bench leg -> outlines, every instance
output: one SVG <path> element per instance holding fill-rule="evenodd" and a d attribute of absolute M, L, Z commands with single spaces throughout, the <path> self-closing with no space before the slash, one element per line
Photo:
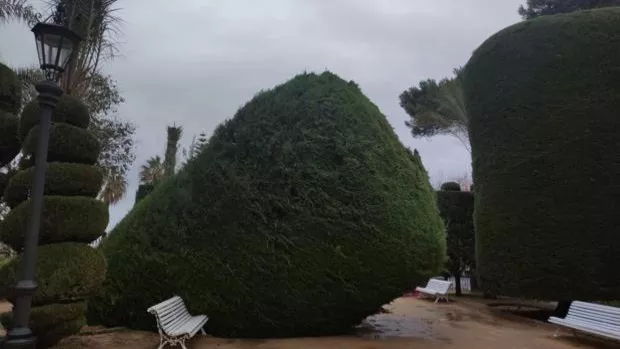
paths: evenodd
<path fill-rule="evenodd" d="M 556 338 L 560 336 L 561 334 L 561 329 L 562 328 L 558 327 L 553 335 L 554 338 Z"/>
<path fill-rule="evenodd" d="M 201 332 L 203 335 L 207 335 L 204 329 L 205 328 L 201 328 Z"/>
<path fill-rule="evenodd" d="M 441 297 L 437 296 L 436 295 L 434 303 L 438 303 L 438 302 L 440 298 Z"/>

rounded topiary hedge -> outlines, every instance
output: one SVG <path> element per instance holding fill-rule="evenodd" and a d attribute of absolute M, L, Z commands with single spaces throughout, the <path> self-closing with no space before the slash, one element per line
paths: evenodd
<path fill-rule="evenodd" d="M 103 175 L 101 170 L 98 166 L 80 164 L 53 162 L 48 164 L 46 172 L 45 195 L 81 196 L 92 197 L 96 197 L 100 190 L 103 179 Z M 4 191 L 4 198 L 9 207 L 14 208 L 28 198 L 31 189 L 34 167 L 30 167 L 15 174 L 10 180 Z"/>
<path fill-rule="evenodd" d="M 443 183 L 440 188 L 442 192 L 443 191 L 455 191 L 459 192 L 461 191 L 461 187 L 459 183 L 455 182 L 445 182 L 447 183 Z"/>
<path fill-rule="evenodd" d="M 60 99 L 56 107 L 52 113 L 52 121 L 56 123 L 66 123 L 84 129 L 88 128 L 91 119 L 87 106 L 77 98 L 71 95 L 64 94 Z M 31 129 L 39 123 L 41 112 L 40 106 L 35 99 L 25 106 L 21 114 L 19 126 L 19 130 L 21 137 L 25 139 Z"/>
<path fill-rule="evenodd" d="M 100 145 L 96 137 L 90 131 L 64 123 L 58 123 L 52 125 L 50 132 L 48 159 L 49 162 L 64 162 L 86 164 L 92 165 L 96 163 L 100 152 Z M 26 154 L 32 154 L 36 156 L 36 148 L 39 130 L 38 125 L 31 129 L 23 144 L 23 149 Z"/>
<path fill-rule="evenodd" d="M 14 71 L 4 64 L 0 63 L 0 111 L 5 111 L 16 115 L 19 111 L 21 106 L 21 98 L 22 94 L 21 85 L 22 83 Z"/>
<path fill-rule="evenodd" d="M 192 312 L 210 314 L 208 332 L 221 336 L 258 337 L 320 335 L 346 332 L 387 303 L 440 270 L 445 252 L 443 227 L 427 175 L 418 156 L 410 154 L 399 141 L 385 117 L 353 82 L 347 82 L 330 73 L 301 75 L 271 90 L 260 93 L 217 129 L 206 147 L 185 169 L 154 191 L 120 222 L 102 245 L 109 262 L 108 277 L 100 294 L 88 303 L 91 320 L 102 323 L 154 330 L 154 320 L 144 309 L 175 294 L 182 296 Z"/>
<path fill-rule="evenodd" d="M 105 277 L 106 265 L 105 257 L 100 251 L 85 244 L 68 242 L 68 243 L 51 244 L 39 247 L 36 266 L 36 279 L 39 287 L 34 293 L 32 302 L 34 306 L 62 303 L 80 302 L 85 300 L 97 291 Z M 21 256 L 13 259 L 8 263 L 0 268 L 0 298 L 6 298 L 10 301 L 13 301 L 12 289 L 16 282 L 16 278 Z"/>
<path fill-rule="evenodd" d="M 470 116 L 470 130 L 476 198 L 475 219 L 476 223 L 478 268 L 483 288 L 495 294 L 551 300 L 594 300 L 617 299 L 620 294 L 620 256 L 618 249 L 620 217 L 614 204 L 620 196 L 620 188 L 614 174 L 620 173 L 618 130 L 620 126 L 620 50 L 620 8 L 608 8 L 539 18 L 511 26 L 494 35 L 478 48 L 466 67 L 464 75 L 466 99 Z"/>
<path fill-rule="evenodd" d="M 90 243 L 102 235 L 109 221 L 108 205 L 94 198 L 75 196 L 44 196 L 43 208 L 39 238 L 39 245 L 68 241 Z M 0 240 L 14 249 L 18 251 L 22 249 L 28 224 L 32 214 L 29 200 L 17 206 L 0 224 Z"/>

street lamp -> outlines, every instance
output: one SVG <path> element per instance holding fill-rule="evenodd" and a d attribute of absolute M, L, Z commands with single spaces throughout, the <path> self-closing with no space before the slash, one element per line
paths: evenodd
<path fill-rule="evenodd" d="M 30 200 L 31 218 L 28 222 L 24 245 L 19 272 L 19 279 L 15 287 L 13 314 L 13 326 L 7 333 L 5 345 L 6 349 L 36 348 L 36 337 L 28 325 L 31 308 L 32 296 L 37 288 L 35 277 L 37 249 L 41 219 L 50 128 L 51 126 L 52 112 L 63 92 L 57 84 L 62 74 L 66 69 L 81 39 L 78 35 L 65 26 L 59 24 L 39 22 L 31 29 L 35 36 L 40 68 L 44 71 L 46 80 L 38 83 L 35 87 L 39 94 L 37 98 L 41 111 L 39 130 L 35 159 L 35 169 Z"/>

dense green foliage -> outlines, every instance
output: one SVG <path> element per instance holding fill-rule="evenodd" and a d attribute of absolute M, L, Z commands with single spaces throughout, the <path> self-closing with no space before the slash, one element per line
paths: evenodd
<path fill-rule="evenodd" d="M 5 65 L 0 62 L 0 168 L 5 166 L 19 153 L 20 144 L 17 130 L 18 128 L 18 119 L 16 115 L 20 108 L 21 104 L 21 84 L 15 73 Z"/>
<path fill-rule="evenodd" d="M 15 73 L 8 67 L 0 62 L 0 111 L 3 111 L 15 114 L 19 112 L 21 105 L 21 82 Z"/>
<path fill-rule="evenodd" d="M 85 300 L 99 287 L 105 276 L 106 261 L 101 252 L 85 244 L 75 243 L 62 243 L 39 246 L 36 270 L 36 279 L 38 283 L 38 287 L 33 296 L 33 305 L 37 306 L 48 305 L 55 303 L 67 304 L 73 302 L 80 302 Z M 0 269 L 0 297 L 5 296 L 12 301 L 11 290 L 15 283 L 21 256 L 13 259 Z"/>
<path fill-rule="evenodd" d="M 443 183 L 440 188 L 441 191 L 461 191 L 461 187 L 459 183 L 455 182 L 445 182 L 447 183 Z"/>
<path fill-rule="evenodd" d="M 473 217 L 474 211 L 474 198 L 473 193 L 460 191 L 460 186 L 454 182 L 448 182 L 441 185 L 441 190 L 437 192 L 437 201 L 440 213 L 445 225 L 446 229 L 447 252 L 448 258 L 447 268 L 450 274 L 456 278 L 456 284 L 455 286 L 457 295 L 461 294 L 460 276 L 467 270 L 472 270 L 475 266 L 475 234 Z"/>
<path fill-rule="evenodd" d="M 60 304 L 52 304 L 33 308 L 30 317 L 30 321 L 29 325 L 34 332 L 43 332 L 49 330 L 55 326 L 56 322 L 55 320 L 60 319 L 63 321 L 69 321 L 74 320 L 82 316 L 86 310 L 86 302 L 76 302 L 78 303 Z M 12 313 L 5 313 L 0 315 L 0 322 L 8 327 L 13 325 Z"/>
<path fill-rule="evenodd" d="M 542 16 L 573 12 L 581 10 L 615 6 L 620 6 L 620 0 L 527 0 L 526 6 L 520 6 L 518 11 L 523 19 L 531 19 Z"/>
<path fill-rule="evenodd" d="M 109 217 L 107 204 L 93 198 L 78 196 L 45 196 L 44 199 L 41 226 L 39 237 L 39 245 L 69 241 L 89 243 L 95 240 L 103 234 L 108 223 Z M 22 250 L 28 223 L 31 216 L 31 208 L 28 200 L 18 205 L 4 221 L 0 222 L 0 240 L 15 250 Z"/>
<path fill-rule="evenodd" d="M 144 309 L 175 294 L 182 296 L 192 312 L 210 314 L 208 331 L 219 336 L 255 337 L 317 335 L 345 332 L 385 304 L 438 271 L 445 257 L 444 231 L 427 175 L 417 154 L 411 154 L 401 144 L 384 116 L 353 82 L 345 82 L 332 73 L 300 75 L 284 84 L 260 93 L 217 129 L 205 149 L 174 177 L 163 183 L 122 220 L 101 246 L 109 262 L 108 277 L 101 293 L 89 302 L 90 318 L 107 324 L 154 330 L 154 319 Z"/>
<path fill-rule="evenodd" d="M 19 153 L 20 143 L 17 133 L 18 123 L 18 118 L 13 114 L 0 110 L 0 165 L 8 163 Z"/>
<path fill-rule="evenodd" d="M 90 123 L 90 115 L 88 109 L 85 104 L 75 97 L 65 94 L 60 99 L 52 114 L 52 120 L 56 123 L 62 122 L 84 129 L 88 127 Z M 21 114 L 20 123 L 20 136 L 25 139 L 31 129 L 38 124 L 41 114 L 41 110 L 37 101 L 33 100 L 25 106 Z"/>
<path fill-rule="evenodd" d="M 620 102 L 620 50 L 620 8 L 607 8 L 539 18 L 511 26 L 494 35 L 476 50 L 466 68 L 465 77 L 468 109 L 471 115 L 470 131 L 476 199 L 475 217 L 478 270 L 483 288 L 495 294 L 553 300 L 594 300 L 617 299 L 620 292 L 618 237 L 620 218 L 614 205 L 620 192 L 613 174 L 620 172 L 618 133 Z"/>
<path fill-rule="evenodd" d="M 138 188 L 136 195 L 135 202 L 137 203 L 148 195 L 154 190 L 155 186 L 154 184 L 140 184 Z"/>
<path fill-rule="evenodd" d="M 87 164 L 92 165 L 96 163 L 100 150 L 100 146 L 96 138 L 92 133 L 84 129 L 64 123 L 59 123 L 52 125 L 50 132 L 48 159 L 49 162 L 63 162 Z M 32 154 L 36 156 L 36 149 L 39 126 L 33 127 L 24 141 L 23 150 L 27 154 Z"/>
<path fill-rule="evenodd" d="M 46 172 L 45 195 L 81 196 L 90 197 L 95 197 L 101 189 L 101 184 L 103 179 L 101 170 L 96 166 L 80 164 L 52 162 L 48 164 Z M 30 167 L 12 176 L 4 192 L 4 197 L 7 204 L 11 207 L 15 207 L 28 198 L 32 183 L 32 178 L 34 171 L 34 167 Z"/>

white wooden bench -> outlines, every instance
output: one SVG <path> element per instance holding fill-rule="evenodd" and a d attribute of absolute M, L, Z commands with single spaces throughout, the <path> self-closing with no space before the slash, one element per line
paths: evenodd
<path fill-rule="evenodd" d="M 182 299 L 178 295 L 174 297 L 150 307 L 147 311 L 156 317 L 158 329 L 160 336 L 160 345 L 158 349 L 163 348 L 166 344 L 170 344 L 174 346 L 179 345 L 184 349 L 187 349 L 185 342 L 200 331 L 203 335 L 206 334 L 203 328 L 209 318 L 205 315 L 192 316 L 188 311 Z"/>
<path fill-rule="evenodd" d="M 435 296 L 435 303 L 437 303 L 441 298 L 448 302 L 447 293 L 452 283 L 451 281 L 440 280 L 431 278 L 425 287 L 416 287 L 416 291 L 422 294 L 426 294 L 430 296 Z"/>
<path fill-rule="evenodd" d="M 578 301 L 573 301 L 565 318 L 551 317 L 547 320 L 551 323 L 572 329 L 574 334 L 579 331 L 604 337 L 611 339 L 620 340 L 620 308 Z M 556 338 L 560 333 L 561 326 L 554 335 Z"/>

